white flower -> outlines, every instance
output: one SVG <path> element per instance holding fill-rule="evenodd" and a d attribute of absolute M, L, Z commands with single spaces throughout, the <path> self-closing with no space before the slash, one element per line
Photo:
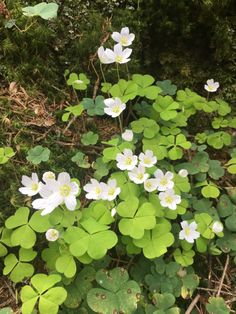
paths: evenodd
<path fill-rule="evenodd" d="M 216 92 L 220 85 L 219 86 L 219 82 L 214 82 L 214 80 L 212 79 L 208 79 L 207 82 L 208 83 L 204 85 L 204 89 L 208 91 L 209 92 Z"/>
<path fill-rule="evenodd" d="M 217 234 L 217 233 L 221 233 L 223 230 L 223 224 L 219 221 L 215 221 L 212 226 L 212 231 Z"/>
<path fill-rule="evenodd" d="M 111 216 L 114 217 L 117 212 L 116 213 L 116 208 L 114 208 L 116 207 L 112 208 L 111 212 Z"/>
<path fill-rule="evenodd" d="M 19 190 L 22 194 L 30 196 L 34 196 L 34 195 L 38 194 L 42 187 L 42 183 L 40 181 L 39 183 L 38 177 L 36 173 L 32 173 L 32 176 L 30 177 L 23 175 L 22 178 L 21 182 L 24 187 L 19 188 Z"/>
<path fill-rule="evenodd" d="M 182 221 L 181 224 L 182 229 L 184 229 L 179 232 L 179 239 L 181 240 L 185 240 L 190 243 L 194 243 L 194 240 L 200 237 L 200 234 L 197 230 L 196 232 L 197 225 L 195 221 L 189 224 L 187 221 Z"/>
<path fill-rule="evenodd" d="M 178 175 L 182 177 L 187 177 L 188 175 L 188 171 L 185 169 L 181 169 L 180 171 L 179 169 Z"/>
<path fill-rule="evenodd" d="M 158 183 L 158 187 L 157 187 L 159 191 L 165 191 L 173 188 L 174 186 L 174 182 L 172 180 L 174 176 L 172 172 L 168 171 L 165 174 L 159 169 L 155 171 L 154 175 L 156 178 Z"/>
<path fill-rule="evenodd" d="M 53 172 L 49 171 L 44 173 L 42 178 L 45 183 L 47 183 L 48 180 L 55 180 L 55 174 Z"/>
<path fill-rule="evenodd" d="M 120 115 L 122 111 L 126 109 L 126 104 L 121 102 L 120 98 L 116 97 L 114 98 L 116 99 L 109 98 L 104 100 L 105 105 L 104 112 L 108 115 L 109 115 L 114 118 L 119 116 Z"/>
<path fill-rule="evenodd" d="M 133 131 L 131 130 L 126 130 L 126 131 L 122 133 L 122 139 L 126 141 L 132 141 L 133 139 Z"/>
<path fill-rule="evenodd" d="M 107 55 L 107 48 L 105 51 L 103 46 L 101 46 L 100 48 L 99 46 L 97 53 L 98 51 L 98 56 L 101 63 L 105 64 L 109 64 L 114 62 L 114 61 L 110 59 Z"/>
<path fill-rule="evenodd" d="M 103 197 L 101 197 L 105 200 L 111 201 L 115 199 L 116 197 L 121 191 L 120 187 L 117 187 L 117 183 L 115 179 L 110 179 L 106 185 L 104 186 L 104 190 Z"/>
<path fill-rule="evenodd" d="M 117 44 L 114 46 L 114 50 L 108 49 L 106 49 L 106 56 L 113 62 L 115 62 L 121 64 L 127 63 L 130 59 L 129 56 L 131 55 L 132 51 L 133 50 L 129 48 L 123 49 L 121 44 Z"/>
<path fill-rule="evenodd" d="M 172 188 L 171 190 L 166 190 L 165 192 L 161 192 L 159 195 L 160 203 L 163 207 L 167 207 L 172 210 L 176 210 L 177 206 L 177 204 L 180 204 L 181 202 L 181 198 L 178 194 L 177 196 Z"/>
<path fill-rule="evenodd" d="M 145 173 L 145 167 L 144 167 L 141 165 L 137 166 L 139 167 L 134 167 L 129 173 L 128 171 L 128 175 L 130 179 L 130 180 L 137 184 L 141 184 L 145 182 L 148 179 L 149 175 L 150 174 Z"/>
<path fill-rule="evenodd" d="M 45 234 L 47 240 L 49 241 L 53 241 L 53 242 L 57 240 L 59 237 L 59 231 L 55 229 L 49 229 Z"/>
<path fill-rule="evenodd" d="M 51 213 L 55 208 L 64 203 L 69 210 L 73 211 L 75 208 L 77 203 L 76 200 L 76 195 L 78 194 L 79 188 L 78 184 L 76 182 L 72 182 L 69 173 L 63 172 L 58 175 L 58 180 L 48 180 L 40 192 L 40 195 L 43 197 L 33 201 L 32 205 L 34 209 L 43 209 L 41 215 L 45 215 Z"/>
<path fill-rule="evenodd" d="M 87 199 L 90 199 L 99 200 L 104 198 L 104 193 L 106 188 L 106 184 L 105 183 L 101 183 L 99 182 L 95 179 L 90 179 L 91 183 L 87 183 L 84 187 L 84 190 L 88 193 L 85 195 Z"/>
<path fill-rule="evenodd" d="M 153 178 L 149 179 L 147 179 L 144 183 L 144 189 L 148 192 L 152 192 L 157 189 L 157 185 L 158 185 L 157 179 Z"/>
<path fill-rule="evenodd" d="M 118 153 L 116 157 L 117 165 L 118 168 L 122 170 L 132 170 L 136 165 L 138 161 L 137 156 L 135 155 L 133 155 L 132 151 L 129 149 L 124 149 L 123 153 Z"/>
<path fill-rule="evenodd" d="M 129 28 L 127 27 L 123 27 L 125 28 L 122 28 L 120 33 L 118 32 L 113 32 L 111 36 L 113 40 L 117 42 L 123 46 L 127 46 L 131 45 L 133 40 L 134 40 L 135 36 L 133 33 L 129 33 Z"/>
<path fill-rule="evenodd" d="M 140 164 L 143 166 L 148 168 L 153 166 L 157 162 L 157 158 L 154 156 L 153 151 L 149 150 L 146 150 L 144 155 L 144 153 L 140 153 L 139 158 Z"/>

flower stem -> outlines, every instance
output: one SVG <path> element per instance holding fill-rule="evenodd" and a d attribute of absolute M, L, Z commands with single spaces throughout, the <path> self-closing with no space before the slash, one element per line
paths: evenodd
<path fill-rule="evenodd" d="M 128 63 L 125 63 L 127 74 L 128 80 L 130 80 L 130 74 L 128 66 Z"/>
<path fill-rule="evenodd" d="M 207 101 L 209 101 L 209 92 L 207 92 Z"/>
<path fill-rule="evenodd" d="M 101 61 L 100 64 L 100 68 L 103 79 L 106 84 L 106 80 L 105 75 L 103 69 Z"/>
<path fill-rule="evenodd" d="M 123 129 L 122 122 L 120 116 L 118 116 L 119 125 L 121 134 L 123 133 Z"/>
<path fill-rule="evenodd" d="M 120 80 L 119 68 L 119 64 L 117 62 L 116 64 L 116 69 L 117 73 L 118 81 Z"/>

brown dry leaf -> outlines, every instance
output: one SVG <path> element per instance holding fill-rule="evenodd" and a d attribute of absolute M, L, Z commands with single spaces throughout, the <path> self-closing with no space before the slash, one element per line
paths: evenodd
<path fill-rule="evenodd" d="M 11 82 L 9 85 L 9 91 L 10 95 L 16 94 L 18 90 L 17 83 L 15 82 Z"/>

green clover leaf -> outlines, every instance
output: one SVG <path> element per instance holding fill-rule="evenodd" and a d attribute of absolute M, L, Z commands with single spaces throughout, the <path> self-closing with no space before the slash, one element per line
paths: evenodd
<path fill-rule="evenodd" d="M 123 79 L 120 79 L 118 83 L 114 85 L 109 89 L 109 93 L 110 93 L 112 97 L 117 97 L 121 99 L 123 101 L 121 102 L 127 103 L 128 100 L 131 100 L 135 98 L 138 94 L 138 86 L 135 82 L 131 81 L 127 81 Z"/>
<path fill-rule="evenodd" d="M 221 116 L 225 116 L 231 112 L 231 108 L 228 103 L 227 103 L 224 101 L 220 99 L 216 99 L 216 100 L 219 105 L 217 109 L 218 110 L 218 114 Z"/>
<path fill-rule="evenodd" d="M 165 80 L 161 81 L 157 81 L 156 84 L 156 85 L 160 87 L 162 91 L 161 94 L 164 95 L 168 95 L 173 96 L 175 95 L 177 90 L 177 86 L 173 84 L 172 83 L 170 80 Z"/>
<path fill-rule="evenodd" d="M 149 308 L 147 311 L 147 314 L 178 314 L 180 313 L 180 309 L 176 307 L 172 307 L 175 303 L 175 298 L 173 294 L 169 293 L 165 293 L 161 294 L 157 293 L 154 293 L 152 296 L 152 303 L 155 304 L 155 308 L 154 306 L 150 307 Z M 152 309 L 152 312 L 150 311 L 151 312 L 148 311 Z"/>
<path fill-rule="evenodd" d="M 222 131 L 221 132 L 217 132 L 215 133 L 209 134 L 207 138 L 207 142 L 208 144 L 216 149 L 221 149 L 224 145 L 229 146 L 231 143 L 231 135 L 229 133 Z"/>
<path fill-rule="evenodd" d="M 84 106 L 83 108 L 82 103 L 79 104 L 74 106 L 70 106 L 66 108 L 65 107 L 66 114 L 65 112 L 62 116 L 62 120 L 63 122 L 67 122 L 71 114 L 72 114 L 76 117 L 79 117 L 82 113 L 84 109 Z"/>
<path fill-rule="evenodd" d="M 236 156 L 235 158 L 231 158 L 225 165 L 227 166 L 227 171 L 232 174 L 236 174 Z"/>
<path fill-rule="evenodd" d="M 142 239 L 134 239 L 133 242 L 136 246 L 142 248 L 144 256 L 151 259 L 152 258 L 158 257 L 162 255 L 167 252 L 167 247 L 171 246 L 174 242 L 174 237 L 172 233 L 170 232 L 171 228 L 171 225 L 168 220 L 167 220 L 163 218 L 159 218 L 155 227 L 151 230 L 146 230 Z"/>
<path fill-rule="evenodd" d="M 104 97 L 102 96 L 97 96 L 94 100 L 90 98 L 83 98 L 81 105 L 82 105 L 84 109 L 86 109 L 89 116 L 93 116 L 97 115 L 101 116 L 104 115 L 104 108 L 105 106 L 104 101 Z"/>
<path fill-rule="evenodd" d="M 57 258 L 55 265 L 56 270 L 60 273 L 64 274 L 66 278 L 71 278 L 76 274 L 77 266 L 76 268 L 76 263 L 72 255 L 68 252 L 64 252 L 62 255 Z"/>
<path fill-rule="evenodd" d="M 28 221 L 30 210 L 26 207 L 22 207 L 17 210 L 15 214 L 8 218 L 5 222 L 5 226 L 9 229 L 13 229 L 11 236 L 11 243 L 13 247 L 19 245 L 25 249 L 29 249 L 34 246 L 36 240 L 36 236 L 35 231 L 41 233 L 46 231 L 50 228 L 50 224 L 47 216 L 42 216 L 39 211 L 34 213 Z"/>
<path fill-rule="evenodd" d="M 72 255 L 79 257 L 83 256 L 86 252 L 92 259 L 99 259 L 105 256 L 107 250 L 115 246 L 118 240 L 116 235 L 113 231 L 107 230 L 109 227 L 96 221 L 94 218 L 90 217 L 90 218 L 82 222 L 81 223 L 82 228 L 76 227 L 71 227 L 66 230 L 64 237 L 66 242 L 70 244 L 69 248 Z"/>
<path fill-rule="evenodd" d="M 98 134 L 91 131 L 88 132 L 82 135 L 81 140 L 81 141 L 85 146 L 92 145 L 96 144 L 98 140 L 99 137 Z"/>
<path fill-rule="evenodd" d="M 51 2 L 53 3 L 51 3 L 42 2 L 34 6 L 30 6 L 22 8 L 23 14 L 24 15 L 28 17 L 40 16 L 42 18 L 46 20 L 47 20 L 58 17 L 57 16 L 58 6 L 59 8 L 58 4 Z"/>
<path fill-rule="evenodd" d="M 153 104 L 153 108 L 158 112 L 160 113 L 160 117 L 165 121 L 173 120 L 177 115 L 178 114 L 177 110 L 179 107 L 179 103 L 174 101 L 172 97 L 170 96 L 163 96 L 159 95 L 156 99 L 155 103 Z"/>
<path fill-rule="evenodd" d="M 212 218 L 209 214 L 205 213 L 200 213 L 202 214 L 195 214 L 195 221 L 196 221 L 198 226 L 197 229 L 203 237 L 207 239 L 211 239 L 214 238 L 214 233 L 211 228 L 212 223 L 213 219 Z"/>
<path fill-rule="evenodd" d="M 225 303 L 223 298 L 219 297 L 210 297 L 208 301 L 210 302 L 207 305 L 206 303 L 206 308 L 209 314 L 227 314 L 231 312 Z"/>
<path fill-rule="evenodd" d="M 154 137 L 159 131 L 160 127 L 159 126 L 154 120 L 146 118 L 139 118 L 141 119 L 132 122 L 131 125 L 133 132 L 138 133 L 143 133 L 143 135 L 144 137 L 149 139 Z"/>
<path fill-rule="evenodd" d="M 50 152 L 50 150 L 39 145 L 36 146 L 28 151 L 28 153 L 26 159 L 36 165 L 40 164 L 43 160 L 45 162 L 49 160 Z"/>
<path fill-rule="evenodd" d="M 92 281 L 96 279 L 95 278 L 96 272 L 94 268 L 90 266 L 85 266 L 78 274 L 71 284 L 66 287 L 67 293 L 67 298 L 64 303 L 65 306 L 69 308 L 76 308 L 81 304 L 83 299 L 85 299 L 88 292 L 92 287 Z"/>
<path fill-rule="evenodd" d="M 161 91 L 160 87 L 154 86 L 152 86 L 155 80 L 152 76 L 148 75 L 146 75 L 134 74 L 133 76 L 132 74 L 132 79 L 138 86 L 137 95 L 143 97 L 145 96 L 146 98 L 151 99 L 153 100 L 157 98 L 158 95 Z"/>
<path fill-rule="evenodd" d="M 72 161 L 76 163 L 79 167 L 87 169 L 88 168 L 90 168 L 90 163 L 88 162 L 88 158 L 85 154 L 80 151 L 78 151 L 71 159 Z"/>
<path fill-rule="evenodd" d="M 9 159 L 15 155 L 15 153 L 11 147 L 2 147 L 4 148 L 0 148 L 0 164 L 4 164 L 4 163 L 8 162 Z"/>
<path fill-rule="evenodd" d="M 31 264 L 27 263 L 31 261 L 36 257 L 37 253 L 31 249 L 28 249 L 20 248 L 19 253 L 19 258 L 18 258 L 13 254 L 12 253 L 6 256 L 4 260 L 4 264 L 5 266 L 3 270 L 3 274 L 6 275 L 10 274 L 9 276 L 12 281 L 16 283 L 21 282 L 24 278 L 31 277 L 34 272 L 34 268 Z"/>
<path fill-rule="evenodd" d="M 75 73 L 71 73 L 68 80 L 67 81 L 67 85 L 71 86 L 76 90 L 85 90 L 87 89 L 87 85 L 91 82 L 90 81 L 84 73 L 80 73 L 79 76 Z"/>
<path fill-rule="evenodd" d="M 87 301 L 90 308 L 97 313 L 109 314 L 118 312 L 127 313 L 132 313 L 136 310 L 139 299 L 140 292 L 140 288 L 137 282 L 129 280 L 128 274 L 126 270 L 122 268 L 116 268 L 109 271 L 99 270 L 96 275 L 96 280 L 98 284 L 102 286 L 102 288 L 94 288 L 89 291 L 87 297 Z"/>
<path fill-rule="evenodd" d="M 182 250 L 178 248 L 174 251 L 174 257 L 176 262 L 180 264 L 181 266 L 186 267 L 193 264 L 194 261 L 193 258 L 195 254 L 196 253 L 192 250 L 184 250 L 180 251 Z"/>
<path fill-rule="evenodd" d="M 119 228 L 120 232 L 124 235 L 128 235 L 135 239 L 139 239 L 143 237 L 145 230 L 149 230 L 153 228 L 156 224 L 155 209 L 151 203 L 143 203 L 139 208 L 139 201 L 137 197 L 131 196 L 126 200 L 120 203 L 117 207 L 117 212 L 122 218 L 119 222 Z"/>
<path fill-rule="evenodd" d="M 36 304 L 38 304 L 38 309 L 40 314 L 47 314 L 49 313 L 54 314 L 58 313 L 59 306 L 64 302 L 67 296 L 67 293 L 65 289 L 61 287 L 54 287 L 57 283 L 61 281 L 61 275 L 53 274 L 48 276 L 44 274 L 37 274 L 31 278 L 31 283 L 32 287 L 28 285 L 24 286 L 21 291 L 21 299 L 23 303 L 22 308 L 22 314 L 31 314 L 34 309 Z"/>

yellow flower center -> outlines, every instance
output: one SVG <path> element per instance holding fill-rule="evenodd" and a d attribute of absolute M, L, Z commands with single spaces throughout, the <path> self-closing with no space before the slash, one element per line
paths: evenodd
<path fill-rule="evenodd" d="M 46 175 L 46 179 L 55 179 L 55 175 L 53 173 L 49 173 Z"/>
<path fill-rule="evenodd" d="M 120 40 L 120 42 L 122 45 L 126 45 L 127 43 L 127 38 L 124 36 L 122 36 Z"/>
<path fill-rule="evenodd" d="M 112 112 L 117 113 L 117 115 L 120 111 L 120 107 L 117 105 L 112 108 Z"/>
<path fill-rule="evenodd" d="M 116 56 L 115 60 L 118 64 L 119 63 L 123 61 L 123 57 L 121 55 L 117 55 L 119 56 Z"/>
<path fill-rule="evenodd" d="M 51 230 L 51 236 L 52 238 L 56 238 L 58 235 L 58 231 L 57 230 L 53 230 L 52 232 Z"/>
<path fill-rule="evenodd" d="M 115 188 L 110 188 L 108 191 L 108 195 L 110 196 L 114 195 L 115 191 Z"/>
<path fill-rule="evenodd" d="M 186 227 L 185 232 L 186 236 L 189 236 L 191 232 L 191 229 L 188 227 Z"/>
<path fill-rule="evenodd" d="M 152 187 L 152 183 L 151 182 L 147 182 L 146 185 L 147 188 L 151 188 Z"/>
<path fill-rule="evenodd" d="M 101 192 L 101 188 L 100 187 L 97 187 L 95 188 L 95 192 L 98 196 Z"/>
<path fill-rule="evenodd" d="M 141 173 L 140 172 L 137 176 L 138 179 L 141 180 L 143 179 L 144 175 Z"/>
<path fill-rule="evenodd" d="M 31 189 L 34 191 L 37 191 L 38 189 L 38 183 L 34 183 L 31 185 Z"/>
<path fill-rule="evenodd" d="M 170 196 L 166 196 L 165 201 L 167 202 L 165 203 L 171 204 L 173 202 L 173 198 Z"/>
<path fill-rule="evenodd" d="M 208 85 L 208 89 L 211 91 L 214 90 L 214 86 L 210 85 Z"/>
<path fill-rule="evenodd" d="M 147 158 L 144 159 L 144 163 L 146 164 L 150 164 L 151 163 L 151 159 L 147 157 Z"/>
<path fill-rule="evenodd" d="M 160 185 L 164 186 L 167 185 L 168 181 L 164 176 L 160 181 Z"/>
<path fill-rule="evenodd" d="M 61 186 L 60 189 L 60 195 L 64 197 L 68 197 L 71 191 L 71 187 L 69 185 L 65 184 Z"/>
<path fill-rule="evenodd" d="M 131 165 L 132 163 L 132 158 L 131 157 L 127 157 L 125 163 L 127 165 Z"/>

